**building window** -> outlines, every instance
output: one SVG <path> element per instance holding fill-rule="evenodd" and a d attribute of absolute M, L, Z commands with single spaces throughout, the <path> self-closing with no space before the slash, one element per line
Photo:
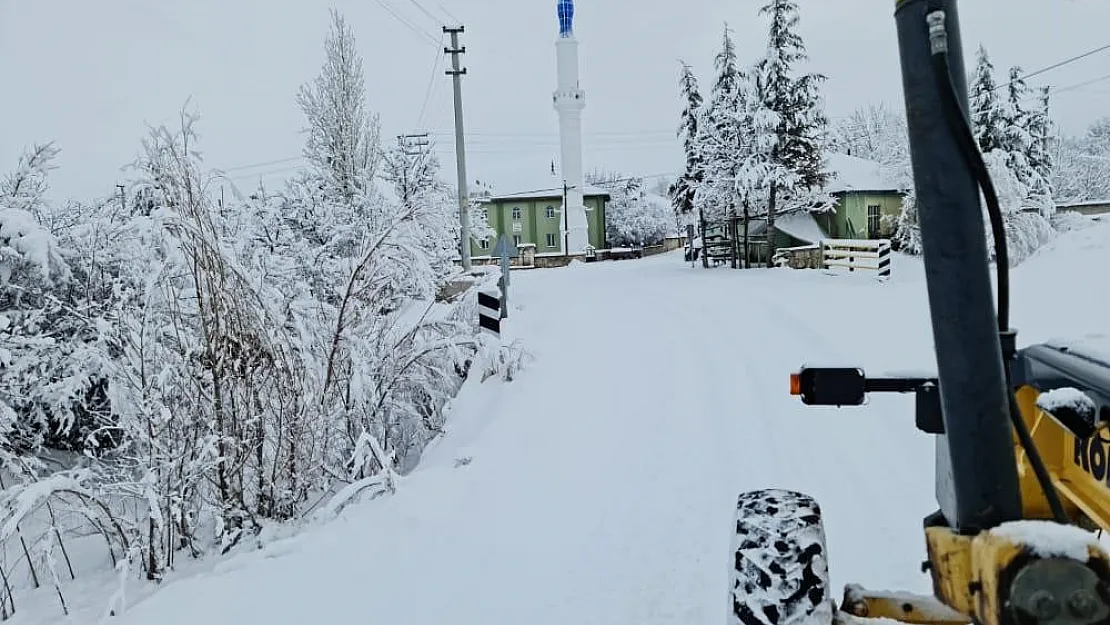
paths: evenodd
<path fill-rule="evenodd" d="M 556 218 L 556 212 L 554 206 L 546 206 L 546 218 L 550 220 Z"/>
<path fill-rule="evenodd" d="M 522 219 L 522 212 L 521 207 L 512 207 L 512 220 L 518 221 Z"/>
<path fill-rule="evenodd" d="M 513 239 L 514 243 L 515 246 L 519 248 L 519 247 L 522 243 L 522 240 L 521 235 L 514 235 Z"/>
<path fill-rule="evenodd" d="M 553 248 L 557 247 L 557 235 L 553 233 L 547 233 L 546 236 L 546 243 L 548 248 Z"/>
<path fill-rule="evenodd" d="M 881 205 L 867 205 L 867 230 L 868 238 L 871 239 L 880 238 Z"/>
<path fill-rule="evenodd" d="M 480 240 L 479 245 L 481 249 L 485 250 L 489 249 L 490 243 L 489 239 L 485 237 L 485 239 Z"/>

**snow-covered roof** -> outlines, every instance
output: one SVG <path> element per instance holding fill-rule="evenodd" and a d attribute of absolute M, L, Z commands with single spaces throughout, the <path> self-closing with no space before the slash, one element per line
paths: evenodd
<path fill-rule="evenodd" d="M 833 193 L 870 191 L 885 192 L 899 192 L 898 186 L 883 174 L 882 166 L 874 161 L 839 153 L 826 153 L 827 170 L 833 174 L 829 181 L 828 192 Z"/>
<path fill-rule="evenodd" d="M 804 242 L 814 244 L 827 237 L 811 212 L 801 211 L 776 218 L 775 224 L 776 229 Z"/>
<path fill-rule="evenodd" d="M 1110 198 L 1100 200 L 1092 200 L 1071 202 L 1067 201 L 1058 203 L 1056 207 L 1060 208 L 1084 207 L 1093 206 L 1110 206 Z"/>

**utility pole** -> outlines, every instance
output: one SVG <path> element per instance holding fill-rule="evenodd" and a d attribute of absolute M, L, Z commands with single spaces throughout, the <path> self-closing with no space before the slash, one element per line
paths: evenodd
<path fill-rule="evenodd" d="M 397 136 L 398 146 L 402 154 L 409 158 L 421 159 L 427 155 L 431 148 L 431 141 L 430 136 L 427 132 L 406 134 Z M 402 178 L 402 200 L 407 207 L 410 200 L 409 194 L 412 182 L 409 178 L 413 172 L 411 168 L 407 167 L 401 172 Z"/>
<path fill-rule="evenodd" d="M 412 133 L 398 136 L 398 141 L 403 152 L 408 156 L 420 156 L 429 151 L 431 144 L 430 134 L 426 132 L 420 133 Z"/>
<path fill-rule="evenodd" d="M 469 206 L 465 154 L 461 84 L 461 77 L 466 73 L 466 69 L 460 67 L 459 55 L 465 53 L 465 47 L 460 47 L 458 37 L 464 30 L 463 25 L 455 27 L 443 26 L 443 32 L 451 35 L 451 47 L 443 50 L 452 57 L 452 67 L 444 72 L 452 77 L 454 96 L 454 109 L 457 171 L 460 220 L 460 252 L 463 271 L 469 273 L 471 269 Z"/>

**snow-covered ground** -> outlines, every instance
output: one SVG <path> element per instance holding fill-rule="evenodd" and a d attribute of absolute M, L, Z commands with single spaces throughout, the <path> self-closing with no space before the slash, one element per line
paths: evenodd
<path fill-rule="evenodd" d="M 879 588 L 927 591 L 920 518 L 933 511 L 933 440 L 914 429 L 911 397 L 874 397 L 867 407 L 839 410 L 804 407 L 788 394 L 788 374 L 804 362 L 856 364 L 868 370 L 931 370 L 933 362 L 921 262 L 897 256 L 892 281 L 793 270 L 706 271 L 682 262 L 680 252 L 627 263 L 605 263 L 514 273 L 509 338 L 521 338 L 535 359 L 513 382 L 469 383 L 454 406 L 449 434 L 430 449 L 421 467 L 399 483 L 396 495 L 352 506 L 337 520 L 170 580 L 112 623 L 214 625 L 382 622 L 397 625 L 528 623 L 561 625 L 717 623 L 725 620 L 731 516 L 737 493 L 751 488 L 782 487 L 807 491 L 823 505 L 835 593 L 848 581 Z M 1110 222 L 1065 235 L 1014 271 L 1014 319 L 1022 343 L 1110 331 L 1110 291 L 1099 287 L 1110 261 Z M 17 613 L 13 623 L 95 622 L 112 587 L 69 596 L 74 620 L 28 609 Z M 46 607 L 53 596 L 44 589 L 38 603 Z"/>

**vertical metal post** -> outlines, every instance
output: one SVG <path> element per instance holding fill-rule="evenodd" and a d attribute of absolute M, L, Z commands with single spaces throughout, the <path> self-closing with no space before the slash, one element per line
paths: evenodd
<path fill-rule="evenodd" d="M 459 47 L 458 35 L 465 30 L 461 25 L 457 27 L 443 27 L 443 32 L 451 35 L 451 48 L 445 48 L 445 53 L 451 54 L 453 68 L 446 70 L 446 74 L 452 76 L 453 83 L 457 178 L 460 219 L 460 252 L 462 267 L 465 272 L 471 272 L 471 262 L 469 210 L 469 199 L 466 170 L 461 83 L 461 76 L 466 74 L 466 68 L 460 68 L 459 54 L 465 53 L 465 47 Z"/>
<path fill-rule="evenodd" d="M 977 183 L 947 122 L 933 65 L 926 15 L 937 9 L 945 11 L 951 77 L 966 112 L 967 90 L 956 0 L 896 0 L 896 20 L 913 172 L 945 430 L 946 434 L 937 438 L 937 497 L 943 514 L 951 527 L 972 532 L 1021 518 L 1021 506 L 1004 371 Z"/>
<path fill-rule="evenodd" d="M 510 283 L 511 257 L 506 253 L 501 256 L 500 265 L 502 276 L 500 280 L 501 296 L 501 319 L 508 318 L 509 289 Z"/>

